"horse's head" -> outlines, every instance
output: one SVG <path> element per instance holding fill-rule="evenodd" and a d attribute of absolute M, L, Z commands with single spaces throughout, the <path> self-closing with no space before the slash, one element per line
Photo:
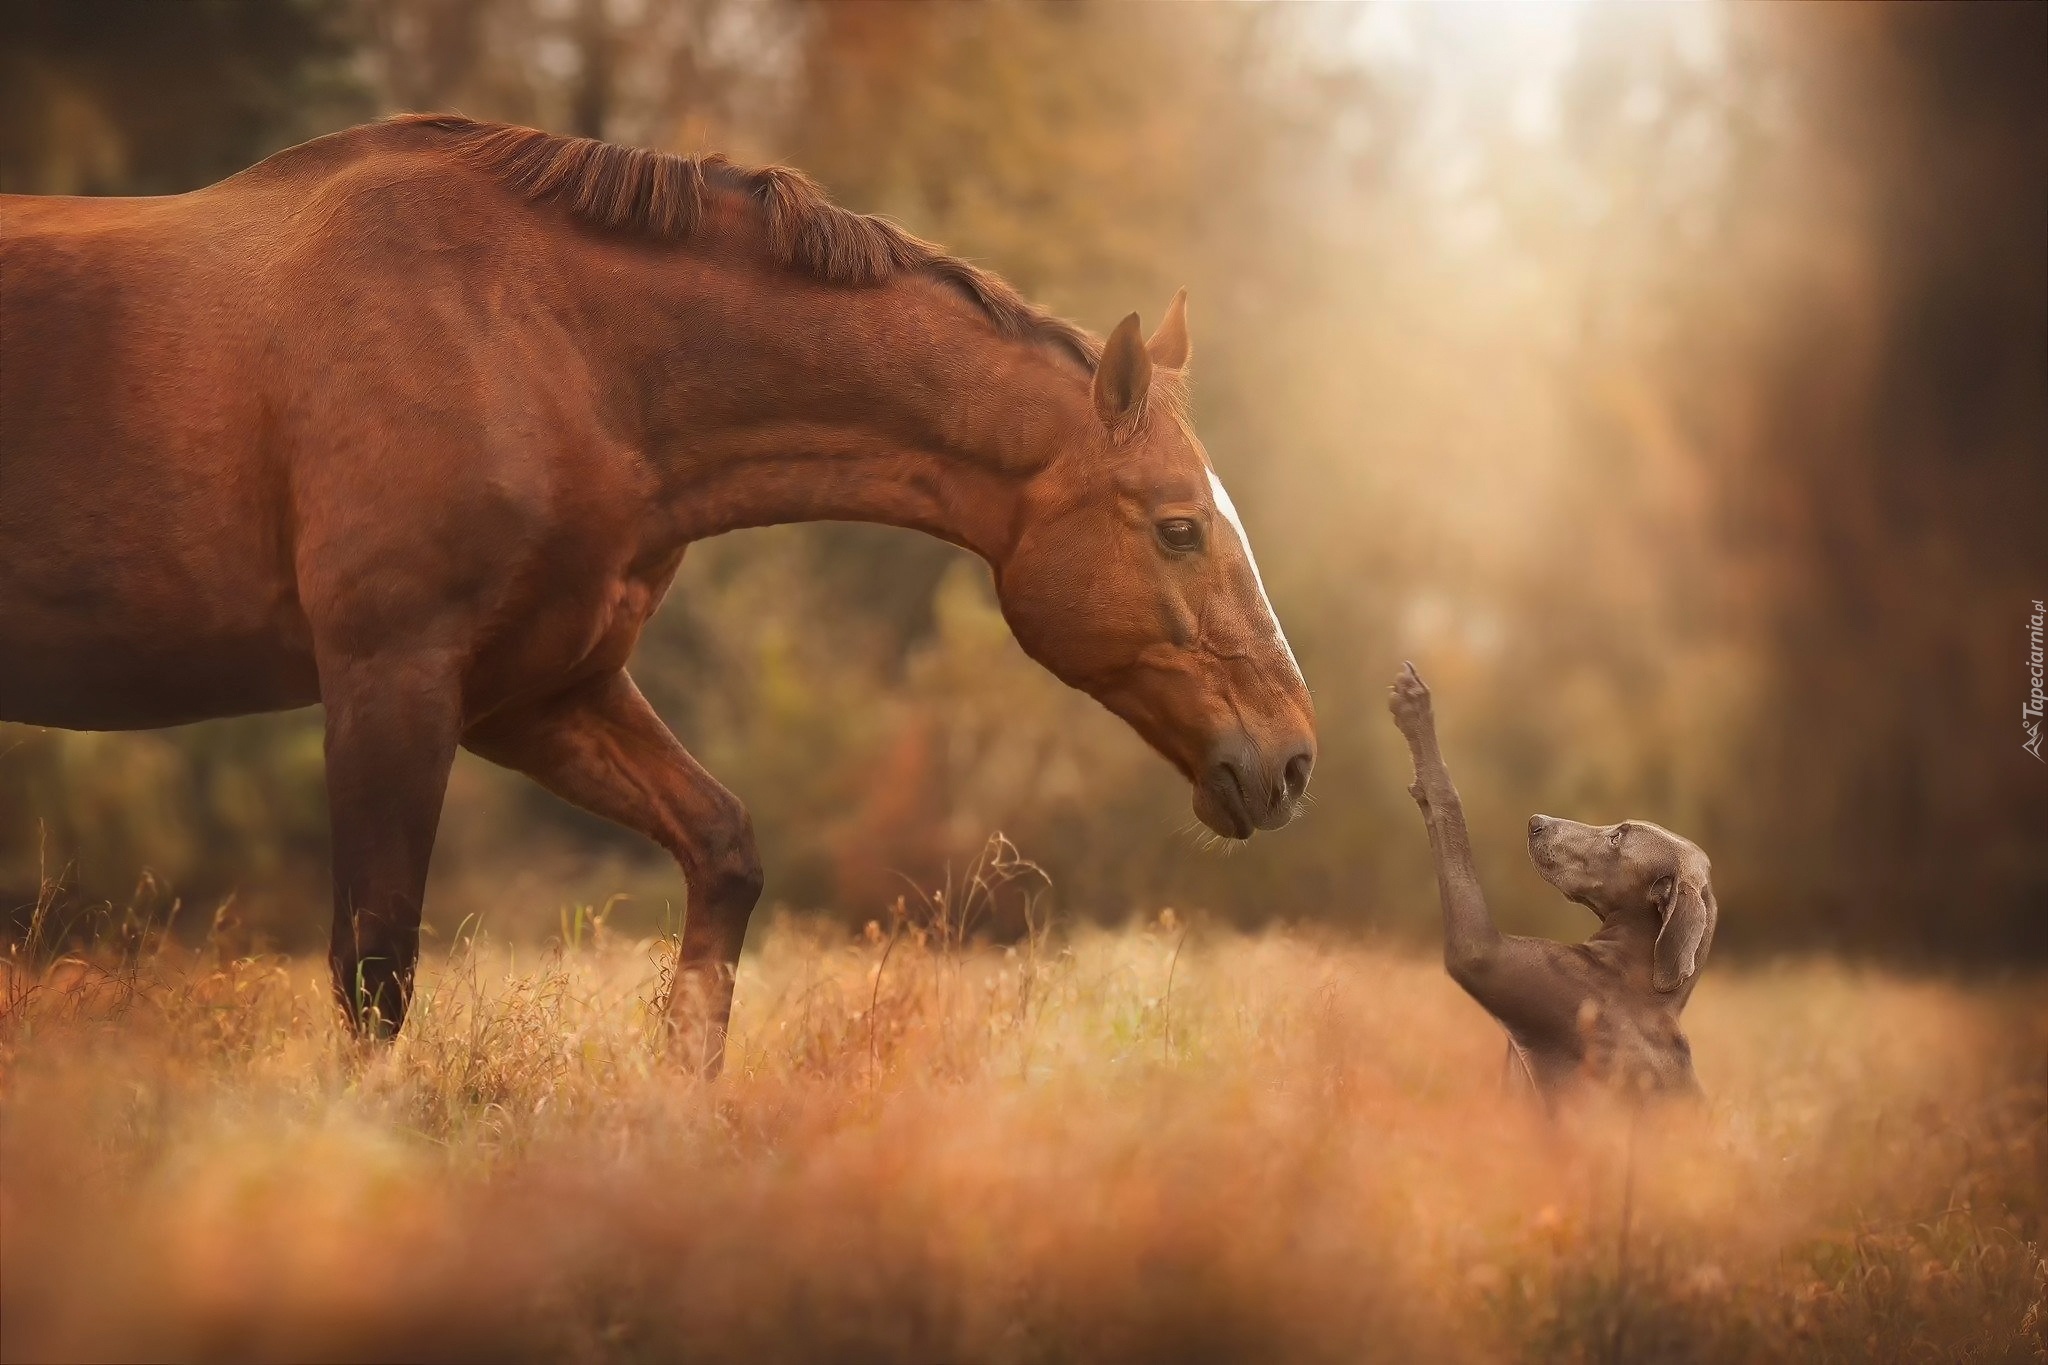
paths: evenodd
<path fill-rule="evenodd" d="M 1023 649 L 1061 679 L 1091 694 L 1133 727 L 1193 783 L 1195 815 L 1213 831 L 1238 840 L 1288 823 L 1304 794 L 1315 752 L 1312 700 L 1266 596 L 1243 526 L 1185 417 L 1183 380 L 1190 352 L 1183 290 L 1148 343 L 1133 313 L 1110 334 L 1092 385 L 1096 420 L 1073 448 L 1061 452 L 1026 489 L 1015 547 L 995 569 L 1002 609 Z"/>

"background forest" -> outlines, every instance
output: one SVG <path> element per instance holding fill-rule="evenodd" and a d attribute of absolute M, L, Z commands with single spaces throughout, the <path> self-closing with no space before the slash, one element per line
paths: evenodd
<path fill-rule="evenodd" d="M 170 193 L 205 184 L 295 141 L 398 109 L 443 108 L 660 148 L 798 164 L 850 206 L 895 217 L 1098 330 L 1191 288 L 1197 424 L 1238 501 L 1319 708 L 1322 750 L 1307 818 L 1228 857 L 1196 845 L 1180 780 L 1096 705 L 1034 669 L 1007 637 L 980 563 L 910 533 L 837 524 L 750 532 L 693 548 L 634 670 L 686 744 L 752 807 L 769 873 L 767 901 L 864 922 L 1003 831 L 1051 873 L 1063 914 L 1113 920 L 1167 904 L 1233 921 L 1429 933 L 1436 902 L 1384 686 L 1409 657 L 1435 685 L 1449 755 L 1502 918 L 1536 932 L 1582 928 L 1525 867 L 1519 833 L 1528 812 L 1659 820 L 1713 854 L 1725 946 L 1812 946 L 1895 956 L 2048 957 L 2048 770 L 2021 750 L 2028 618 L 2048 564 L 2048 7 L 948 5 L 739 3 L 734 0 L 191 0 L 178 4 L 71 2 L 0 7 L 0 188 L 17 193 Z M 76 902 L 179 899 L 201 923 L 227 898 L 254 941 L 301 945 L 325 934 L 325 833 L 317 712 L 123 736 L 0 728 L 0 905 L 25 906 L 54 878 Z M 562 905 L 630 894 L 617 915 L 650 924 L 681 890 L 661 855 L 465 755 L 449 797 L 430 908 L 443 930 L 479 910 L 500 930 L 553 928 Z"/>

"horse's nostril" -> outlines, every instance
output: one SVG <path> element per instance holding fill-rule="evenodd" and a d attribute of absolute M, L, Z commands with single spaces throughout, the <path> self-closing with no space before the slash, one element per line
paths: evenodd
<path fill-rule="evenodd" d="M 1241 828 L 1235 837 L 1246 838 L 1255 826 L 1257 817 L 1250 804 L 1256 800 L 1259 789 L 1248 781 L 1244 768 L 1233 756 L 1217 758 L 1209 767 L 1203 783 L 1232 815 Z"/>
<path fill-rule="evenodd" d="M 1313 764 L 1312 754 L 1303 749 L 1291 756 L 1284 765 L 1281 802 L 1290 802 L 1300 797 L 1306 791 Z"/>
<path fill-rule="evenodd" d="M 1530 816 L 1528 824 L 1529 831 L 1532 836 L 1540 833 L 1547 823 L 1547 818 L 1539 814 Z"/>

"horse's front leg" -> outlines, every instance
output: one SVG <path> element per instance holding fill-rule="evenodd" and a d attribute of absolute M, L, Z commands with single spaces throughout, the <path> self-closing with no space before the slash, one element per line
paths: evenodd
<path fill-rule="evenodd" d="M 334 918 L 330 955 L 336 996 L 352 1029 L 372 1037 L 390 1036 L 401 1026 L 410 1003 L 428 866 L 461 723 L 459 686 L 444 655 L 420 654 L 321 660 L 321 689 L 326 712 L 326 772 L 332 839 Z"/>
<path fill-rule="evenodd" d="M 523 773 L 577 806 L 645 835 L 667 849 L 679 864 L 687 883 L 686 915 L 668 1014 L 681 1055 L 707 1075 L 716 1075 L 722 1064 L 736 969 L 749 919 L 762 889 L 762 870 L 749 817 L 743 806 L 682 747 L 622 670 L 518 713 L 492 717 L 463 738 L 466 747 L 495 763 Z"/>

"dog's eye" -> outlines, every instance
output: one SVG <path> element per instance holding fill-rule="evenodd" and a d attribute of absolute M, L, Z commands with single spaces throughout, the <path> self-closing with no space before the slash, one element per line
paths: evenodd
<path fill-rule="evenodd" d="M 1170 518 L 1158 522 L 1155 530 L 1161 544 L 1174 553 L 1190 553 L 1200 549 L 1203 542 L 1202 528 L 1198 522 L 1189 518 Z"/>

